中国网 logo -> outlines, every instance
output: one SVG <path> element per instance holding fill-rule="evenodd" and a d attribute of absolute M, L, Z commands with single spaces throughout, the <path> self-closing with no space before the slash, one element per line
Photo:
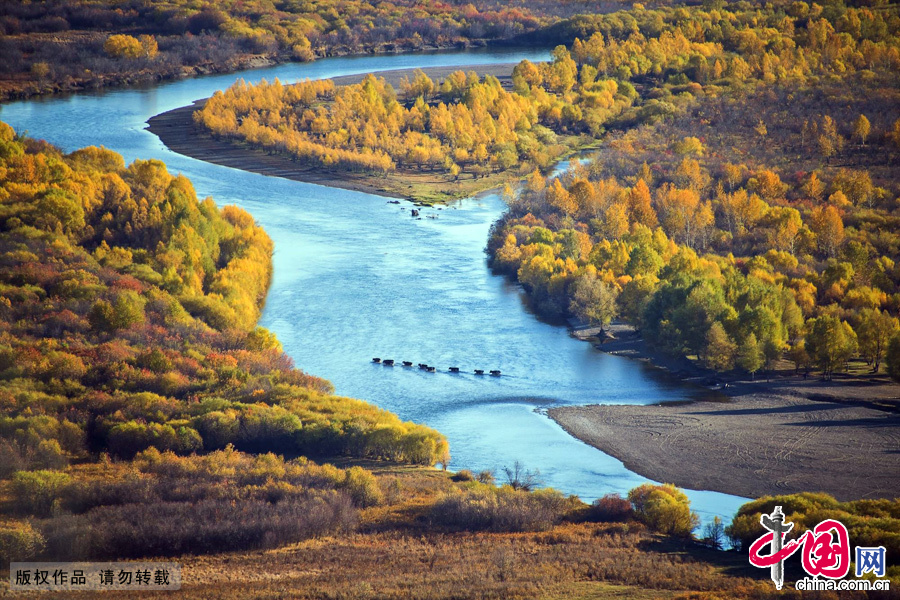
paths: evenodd
<path fill-rule="evenodd" d="M 795 587 L 799 590 L 829 590 L 840 591 L 849 590 L 882 591 L 889 589 L 890 581 L 886 579 L 843 579 L 849 574 L 851 563 L 851 547 L 847 528 L 838 520 L 826 519 L 794 540 L 786 541 L 786 536 L 794 527 L 794 523 L 786 522 L 780 506 L 776 506 L 771 514 L 760 515 L 760 523 L 767 532 L 754 541 L 749 548 L 749 561 L 755 567 L 771 569 L 771 577 L 777 589 L 782 589 L 784 582 L 784 563 L 790 557 L 800 549 L 802 565 L 808 576 L 796 582 Z M 857 546 L 855 550 L 855 576 L 858 578 L 870 573 L 876 578 L 883 578 L 886 573 L 885 546 L 869 547 Z M 769 554 L 761 554 L 767 545 L 769 549 Z"/>

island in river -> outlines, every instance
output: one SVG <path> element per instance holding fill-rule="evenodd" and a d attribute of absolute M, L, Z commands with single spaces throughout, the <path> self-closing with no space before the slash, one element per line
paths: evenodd
<path fill-rule="evenodd" d="M 377 173 L 325 169 L 319 166 L 303 164 L 286 155 L 276 154 L 253 148 L 246 144 L 218 139 L 210 135 L 194 122 L 192 113 L 203 108 L 208 99 L 200 99 L 191 104 L 157 115 L 149 120 L 147 129 L 159 137 L 167 147 L 174 151 L 199 160 L 261 174 L 395 198 L 403 198 L 426 203 L 474 196 L 478 193 L 497 188 L 517 177 L 516 173 L 505 171 L 487 174 L 477 178 L 467 174 L 461 176 L 455 181 L 438 172 L 404 169 L 389 177 Z M 456 71 L 475 72 L 480 76 L 490 75 L 497 78 L 504 88 L 510 88 L 512 71 L 516 63 L 456 67 L 429 67 L 421 70 L 434 80 L 439 81 Z M 412 78 L 416 69 L 403 69 L 375 73 L 396 89 L 404 78 Z M 333 78 L 334 83 L 339 86 L 354 84 L 363 80 L 364 76 L 358 74 Z"/>
<path fill-rule="evenodd" d="M 646 477 L 694 489 L 706 489 L 748 497 L 805 491 L 825 491 L 840 499 L 900 496 L 900 446 L 900 415 L 860 401 L 880 397 L 896 408 L 896 384 L 841 386 L 793 377 L 735 385 L 724 391 L 732 398 L 729 404 L 696 403 L 643 406 L 595 406 L 555 408 L 548 414 L 572 435 L 623 461 L 626 467 Z M 150 118 L 150 129 L 172 150 L 204 161 L 271 176 L 394 197 L 407 197 L 401 190 L 388 188 L 384 178 L 367 174 L 305 168 L 283 156 L 270 154 L 204 136 L 193 124 L 192 114 L 205 100 Z M 481 75 L 492 74 L 507 85 L 514 63 L 471 67 Z M 410 69 L 377 73 L 393 85 L 413 73 Z M 403 173 L 409 187 L 439 175 Z M 469 195 L 500 184 L 487 178 L 475 181 Z M 430 77 L 439 79 L 460 68 L 425 68 Z M 602 349 L 623 354 L 635 353 L 633 343 L 630 351 L 623 346 L 604 345 Z M 360 82 L 362 74 L 336 78 L 337 85 Z M 653 363 L 664 364 L 665 358 L 652 354 Z M 857 398 L 844 404 L 832 401 L 841 398 Z M 820 401 L 821 396 L 829 396 L 831 401 Z"/>

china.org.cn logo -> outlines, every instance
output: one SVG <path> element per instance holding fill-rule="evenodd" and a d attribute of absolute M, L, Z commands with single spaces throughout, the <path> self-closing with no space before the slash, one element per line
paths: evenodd
<path fill-rule="evenodd" d="M 749 548 L 749 561 L 753 566 L 771 569 L 771 577 L 777 589 L 782 589 L 784 582 L 784 564 L 787 558 L 802 549 L 801 558 L 803 567 L 809 577 L 798 580 L 794 586 L 799 590 L 827 590 L 842 591 L 847 590 L 880 591 L 889 590 L 890 581 L 885 579 L 844 579 L 849 573 L 851 562 L 851 549 L 847 528 L 838 520 L 826 519 L 796 539 L 786 542 L 785 537 L 793 528 L 794 524 L 785 521 L 781 506 L 776 506 L 771 515 L 761 514 L 760 523 L 767 532 L 758 538 Z M 883 578 L 886 573 L 886 547 L 870 547 L 856 546 L 855 551 L 855 577 L 871 573 L 875 578 Z M 770 550 L 769 554 L 761 554 L 766 545 Z"/>

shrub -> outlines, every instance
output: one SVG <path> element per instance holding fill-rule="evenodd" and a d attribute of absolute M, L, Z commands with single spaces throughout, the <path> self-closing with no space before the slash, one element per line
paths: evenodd
<path fill-rule="evenodd" d="M 707 523 L 704 528 L 702 541 L 708 546 L 715 549 L 720 550 L 724 547 L 725 529 L 722 521 L 720 517 L 716 516 L 711 522 Z"/>
<path fill-rule="evenodd" d="M 470 470 L 464 469 L 455 473 L 451 478 L 453 481 L 460 482 L 464 482 L 473 481 L 476 479 L 474 474 Z"/>
<path fill-rule="evenodd" d="M 25 561 L 36 556 L 43 550 L 45 542 L 43 536 L 27 522 L 0 525 L 0 565 L 6 566 L 13 561 Z"/>
<path fill-rule="evenodd" d="M 12 505 L 15 510 L 21 513 L 42 516 L 48 515 L 64 487 L 70 483 L 71 479 L 67 474 L 55 471 L 41 470 L 32 472 L 20 471 L 14 474 L 11 484 Z"/>
<path fill-rule="evenodd" d="M 370 472 L 358 466 L 354 466 L 345 471 L 345 477 L 342 486 L 348 493 L 352 499 L 355 505 L 362 507 L 374 506 L 382 503 L 384 499 L 383 494 L 374 475 Z"/>
<path fill-rule="evenodd" d="M 317 465 L 303 458 L 288 461 L 272 453 L 254 455 L 242 453 L 229 446 L 224 450 L 184 457 L 152 447 L 139 453 L 129 467 L 116 471 L 118 478 L 84 480 L 67 486 L 57 495 L 61 507 L 74 514 L 55 516 L 40 524 L 50 557 L 121 557 L 266 548 L 354 528 L 357 518 L 356 506 L 370 506 L 383 501 L 376 477 L 359 466 L 344 470 L 328 465 Z"/>
<path fill-rule="evenodd" d="M 116 299 L 113 305 L 113 316 L 112 325 L 117 329 L 125 329 L 135 324 L 143 323 L 145 316 L 144 311 L 145 303 L 144 299 L 135 292 L 129 290 L 121 293 Z"/>
<path fill-rule="evenodd" d="M 137 360 L 137 364 L 141 367 L 157 373 L 164 373 L 172 370 L 172 363 L 162 351 L 157 348 L 151 350 L 140 355 Z"/>
<path fill-rule="evenodd" d="M 564 496 L 558 491 L 549 489 L 530 492 L 515 490 L 508 486 L 501 488 L 492 488 L 484 487 L 446 494 L 435 502 L 430 511 L 431 520 L 434 524 L 462 530 L 486 530 L 507 532 L 536 531 L 545 530 L 560 522 L 564 515 L 574 507 L 576 500 Z"/>
<path fill-rule="evenodd" d="M 671 484 L 655 485 L 647 483 L 631 490 L 628 495 L 628 499 L 631 503 L 637 518 L 654 530 L 667 534 L 689 537 L 699 523 L 698 515 L 690 510 L 690 502 L 684 492 Z"/>
<path fill-rule="evenodd" d="M 527 470 L 520 461 L 515 461 L 512 467 L 504 467 L 503 470 L 506 480 L 506 484 L 516 490 L 520 490 L 529 491 L 541 485 L 542 482 L 539 470 Z"/>
<path fill-rule="evenodd" d="M 150 447 L 154 447 L 160 450 L 174 450 L 178 444 L 177 434 L 172 426 L 155 423 L 146 424 L 133 421 L 129 421 L 115 426 L 110 430 L 108 438 L 108 447 L 110 452 L 115 455 L 126 458 L 131 458 L 137 453 Z"/>
<path fill-rule="evenodd" d="M 610 493 L 594 501 L 589 512 L 589 518 L 595 521 L 608 522 L 627 521 L 635 515 L 630 502 L 616 493 Z"/>
<path fill-rule="evenodd" d="M 98 507 L 82 515 L 60 517 L 42 522 L 42 529 L 47 541 L 48 553 L 56 559 L 76 555 L 82 558 L 134 558 L 138 557 L 270 548 L 353 528 L 356 523 L 357 516 L 348 495 L 333 491 L 315 493 L 274 503 L 264 500 L 205 499 L 197 502 L 160 502 Z"/>
<path fill-rule="evenodd" d="M 40 441 L 35 452 L 33 460 L 33 464 L 42 469 L 48 469 L 53 470 L 60 469 L 66 466 L 68 462 L 62 450 L 58 441 L 54 439 L 46 439 Z"/>
<path fill-rule="evenodd" d="M 144 48 L 139 40 L 129 35 L 116 34 L 108 37 L 103 46 L 104 50 L 110 57 L 117 58 L 127 58 L 131 59 L 138 58 L 144 53 Z"/>
<path fill-rule="evenodd" d="M 88 319 L 92 327 L 97 330 L 110 332 L 119 329 L 126 329 L 132 325 L 144 322 L 145 316 L 144 312 L 145 302 L 135 291 L 125 291 L 120 294 L 113 303 L 101 299 L 94 303 L 88 315 Z"/>
<path fill-rule="evenodd" d="M 900 499 L 861 500 L 848 502 L 839 502 L 828 494 L 807 492 L 797 494 L 763 497 L 743 505 L 725 531 L 733 546 L 738 549 L 745 549 L 763 533 L 760 524 L 760 514 L 770 514 L 775 506 L 782 506 L 786 521 L 795 523 L 791 535 L 799 535 L 826 519 L 834 519 L 843 523 L 848 529 L 849 536 L 854 543 L 864 546 L 885 546 L 888 564 L 894 564 L 900 557 Z"/>
<path fill-rule="evenodd" d="M 481 483 L 489 485 L 493 485 L 495 482 L 495 478 L 493 470 L 483 470 L 477 474 L 477 480 Z"/>

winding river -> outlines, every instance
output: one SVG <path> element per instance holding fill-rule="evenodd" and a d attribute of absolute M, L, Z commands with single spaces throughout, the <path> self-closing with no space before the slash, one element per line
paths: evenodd
<path fill-rule="evenodd" d="M 540 410 L 560 404 L 642 404 L 687 399 L 698 391 L 665 379 L 642 363 L 602 353 L 570 336 L 565 327 L 543 323 L 530 312 L 519 289 L 488 271 L 484 250 L 490 226 L 505 209 L 496 193 L 462 201 L 441 210 L 424 208 L 422 220 L 410 218 L 408 203 L 392 204 L 383 197 L 263 176 L 198 161 L 169 151 L 145 128 L 148 118 L 207 96 L 242 77 L 248 81 L 279 77 L 283 82 L 403 68 L 484 64 L 548 59 L 548 51 L 537 49 L 484 49 L 460 52 L 327 59 L 308 64 L 292 64 L 129 89 L 14 102 L 1 107 L 0 118 L 20 132 L 46 139 L 68 151 L 87 145 L 103 145 L 133 159 L 157 158 L 192 180 L 200 197 L 212 195 L 219 204 L 236 204 L 252 213 L 275 241 L 275 275 L 261 324 L 275 332 L 300 368 L 331 380 L 339 394 L 366 399 L 407 419 L 425 423 L 448 435 L 453 455 L 451 469 L 500 469 L 518 459 L 529 469 L 539 469 L 546 484 L 589 501 L 610 492 L 622 493 L 647 480 L 625 468 L 621 462 L 571 437 Z M 745 499 L 715 492 L 688 491 L 694 507 L 705 521 L 717 515 L 728 521 Z M 372 364 L 374 356 L 437 365 L 438 373 Z M 502 369 L 502 377 L 476 377 L 475 369 Z M 459 365 L 461 374 L 440 372 Z"/>

